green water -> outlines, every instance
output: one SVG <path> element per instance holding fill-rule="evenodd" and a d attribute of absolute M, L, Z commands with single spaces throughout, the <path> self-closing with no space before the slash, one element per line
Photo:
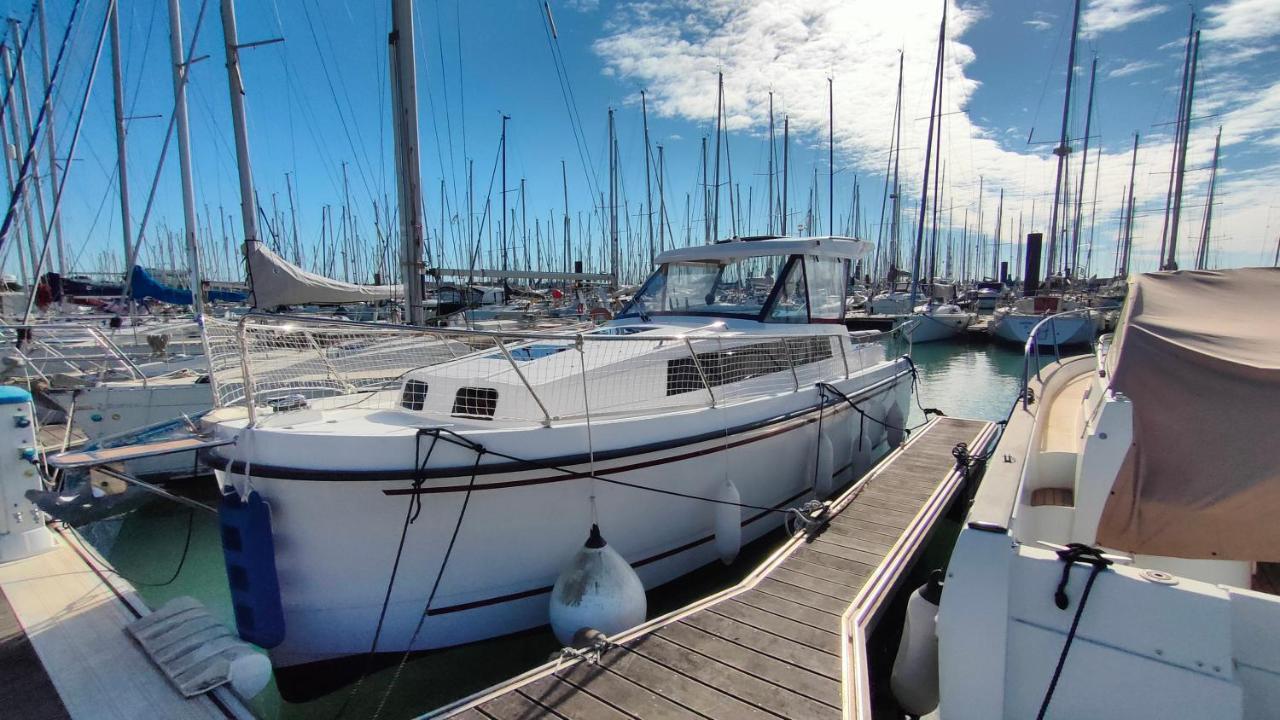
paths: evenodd
<path fill-rule="evenodd" d="M 409 658 L 399 671 L 395 664 L 370 673 L 363 681 L 307 703 L 286 703 L 271 684 L 249 704 L 260 718 L 289 720 L 305 718 L 371 717 L 383 702 L 381 718 L 411 717 L 482 689 L 543 662 L 559 646 L 548 629 Z M 160 499 L 126 516 L 86 529 L 86 534 L 124 577 L 132 581 L 152 608 L 180 595 L 194 595 L 229 626 L 234 626 L 215 517 Z M 1017 393 L 1022 370 L 1022 352 L 995 344 L 933 343 L 911 348 L 919 373 L 919 404 L 954 416 L 995 420 L 1004 418 Z M 732 568 L 713 567 L 650 595 L 649 608 L 652 615 L 665 613 L 732 583 L 761 561 L 782 538 L 778 532 L 746 548 Z M 216 497 L 212 479 L 188 491 L 211 503 Z M 918 424 L 924 417 L 914 402 L 910 424 Z M 190 543 L 185 562 L 181 562 L 189 527 Z M 906 351 L 905 346 L 893 349 L 900 354 Z"/>

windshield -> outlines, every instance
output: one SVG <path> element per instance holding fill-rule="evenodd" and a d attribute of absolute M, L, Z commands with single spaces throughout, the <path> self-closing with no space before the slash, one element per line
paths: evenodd
<path fill-rule="evenodd" d="M 678 262 L 665 264 L 652 275 L 621 315 L 660 314 L 674 315 L 687 314 L 758 318 L 762 312 L 776 279 L 788 260 L 787 256 L 757 256 L 722 262 Z"/>

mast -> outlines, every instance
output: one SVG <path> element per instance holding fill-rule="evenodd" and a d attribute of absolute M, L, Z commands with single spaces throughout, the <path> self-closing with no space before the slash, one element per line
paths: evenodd
<path fill-rule="evenodd" d="M 1197 253 L 1196 269 L 1201 270 L 1208 268 L 1208 250 L 1216 185 L 1222 127 L 1219 127 L 1215 143 L 1207 201 L 1199 246 Z"/>
<path fill-rule="evenodd" d="M 40 171 L 39 155 L 35 143 L 30 143 L 31 158 L 29 178 L 33 186 L 40 232 L 39 237 L 44 238 L 41 249 L 37 251 L 36 234 L 29 227 L 28 240 L 32 247 L 30 257 L 34 273 L 45 267 L 45 262 L 50 257 L 47 240 L 49 236 L 49 228 L 46 217 L 42 181 Z M 25 138 L 29 141 L 34 131 L 33 120 L 26 74 L 27 37 L 20 30 L 19 20 L 10 17 L 9 21 L 15 41 L 17 57 L 14 67 L 16 75 L 10 82 L 13 94 L 20 96 L 22 110 L 21 115 Z M 23 162 L 21 155 L 15 161 L 19 167 L 18 182 L 22 183 L 21 170 Z M 14 150 L 22 149 L 24 143 L 19 142 L 15 128 Z M 24 208 L 29 216 L 30 202 L 24 198 Z M 37 283 L 40 278 L 36 276 L 32 280 Z M 13 110 L 17 109 L 16 99 Z"/>
<path fill-rule="evenodd" d="M 773 101 L 773 91 L 769 90 L 769 134 L 768 179 L 768 196 L 767 227 L 766 234 L 772 235 L 774 231 L 774 175 L 775 139 Z"/>
<path fill-rule="evenodd" d="M 615 289 L 619 288 L 619 264 L 620 258 L 619 247 L 617 207 L 618 191 L 617 145 L 615 127 L 614 109 L 609 107 L 608 114 L 609 174 L 610 193 L 609 202 L 609 255 L 611 282 L 611 287 Z"/>
<path fill-rule="evenodd" d="M 1176 180 L 1168 246 L 1168 254 L 1163 266 L 1163 270 L 1177 270 L 1176 255 L 1187 153 L 1196 74 L 1198 62 L 1198 54 L 1200 31 L 1195 32 L 1185 106 L 1182 119 L 1182 142 L 1178 152 Z"/>
<path fill-rule="evenodd" d="M 1139 134 L 1135 131 L 1131 163 L 1131 171 L 1129 183 L 1129 198 L 1124 230 L 1123 254 L 1122 255 L 1119 275 L 1127 278 L 1132 247 L 1132 233 L 1134 209 L 1136 161 L 1139 143 Z"/>
<path fill-rule="evenodd" d="M 197 317 L 203 316 L 203 297 L 200 268 L 199 247 L 196 235 L 197 227 L 190 149 L 190 140 L 186 96 L 186 90 L 189 67 L 184 58 L 180 11 L 180 0 L 169 0 L 168 5 L 170 18 L 170 46 L 175 102 L 176 129 L 179 154 L 179 164 L 182 192 L 184 220 L 184 232 L 187 248 L 193 311 Z"/>
<path fill-rule="evenodd" d="M 51 193 L 56 193 L 60 185 L 55 153 L 57 147 L 55 138 L 53 98 L 52 92 L 45 92 L 45 124 Z M 41 49 L 42 71 L 44 87 L 48 90 L 51 80 L 51 74 L 47 33 L 47 23 L 44 0 L 37 0 L 37 19 L 39 27 L 39 37 Z M 66 250 L 58 205 L 55 201 L 52 212 L 51 222 L 58 254 L 58 263 L 59 273 L 65 276 L 68 270 L 66 260 Z M 113 15 L 116 3 L 111 3 Z"/>
<path fill-rule="evenodd" d="M 1081 9 L 1081 0 L 1075 0 L 1072 29 L 1066 73 L 1066 86 L 1063 107 L 1059 145 L 1053 151 L 1058 158 L 1053 203 L 1051 210 L 1049 247 L 1046 268 L 1046 279 L 1053 275 L 1057 249 L 1058 237 L 1059 202 L 1062 197 L 1063 183 L 1066 171 L 1067 158 L 1071 151 L 1069 143 L 1069 114 L 1074 74 L 1074 66 Z"/>
<path fill-rule="evenodd" d="M 1157 268 L 1162 269 L 1167 248 L 1169 223 L 1178 164 L 1178 150 L 1182 142 L 1184 129 L 1182 123 L 1186 102 L 1196 15 L 1193 10 L 1190 20 L 1184 56 L 1184 61 L 1178 107 L 1178 115 L 1175 123 L 1175 140 L 1174 151 L 1171 156 L 1170 164 L 1169 183 L 1166 195 L 1166 202 L 1161 233 L 1161 244 Z"/>
<path fill-rule="evenodd" d="M 392 0 L 392 30 L 389 41 L 394 70 L 391 74 L 393 103 L 392 125 L 397 153 L 396 174 L 398 190 L 401 251 L 401 272 L 409 324 L 420 325 L 425 323 L 422 265 L 424 219 L 420 185 L 419 140 L 416 83 L 416 61 L 414 49 L 413 0 Z"/>
<path fill-rule="evenodd" d="M 943 59 L 945 47 L 947 6 L 945 0 L 940 27 L 937 56 L 926 145 L 925 163 L 919 207 L 919 216 L 917 224 L 911 284 L 909 312 L 914 311 L 917 294 L 919 289 L 921 266 L 921 256 L 927 208 L 935 124 L 941 103 L 941 91 Z"/>
<path fill-rule="evenodd" d="M 1082 153 L 1082 160 L 1076 201 L 1076 208 L 1072 241 L 1071 263 L 1068 269 L 1068 274 L 1074 275 L 1078 263 L 1084 192 L 1090 139 L 1092 114 L 1097 64 L 1097 57 L 1095 53 L 1091 66 L 1089 91 L 1087 97 L 1085 131 Z"/>
<path fill-rule="evenodd" d="M 244 244 L 243 249 L 246 260 L 246 273 L 251 291 L 253 287 L 253 277 L 247 260 L 259 238 L 256 209 L 256 193 L 253 181 L 248 141 L 243 79 L 239 64 L 239 49 L 234 0 L 221 0 L 221 12 L 225 45 L 226 64 L 235 143 Z M 123 163 L 121 175 L 123 185 Z"/>
<path fill-rule="evenodd" d="M 892 212 L 890 245 L 891 253 L 889 264 L 888 291 L 893 292 L 896 285 L 900 248 L 901 191 L 899 179 L 901 140 L 901 103 L 903 91 L 903 79 L 904 53 L 900 52 L 899 74 L 896 99 L 894 140 L 893 147 L 893 177 L 891 199 L 891 208 Z"/>
<path fill-rule="evenodd" d="M 571 225 L 568 202 L 567 179 L 567 171 L 565 162 L 562 158 L 562 184 L 564 208 L 563 231 L 564 272 L 570 272 L 571 264 L 570 235 Z"/>
<path fill-rule="evenodd" d="M 828 107 L 829 111 L 828 134 L 829 188 L 829 203 L 828 207 L 829 221 L 829 235 L 834 235 L 835 208 L 834 203 L 834 152 L 833 125 L 834 121 L 833 96 L 833 78 L 828 77 Z"/>
<path fill-rule="evenodd" d="M 714 199 L 712 221 L 712 230 L 711 234 L 712 240 L 720 240 L 718 229 L 720 197 L 720 160 L 721 138 L 721 125 L 723 109 L 723 72 L 718 72 L 718 83 L 716 109 L 716 118 L 713 182 L 714 186 Z"/>
<path fill-rule="evenodd" d="M 658 247 L 659 252 L 665 252 L 665 230 L 666 226 L 665 217 L 665 204 L 664 181 L 665 170 L 664 159 L 664 145 L 657 145 L 658 157 L 657 173 L 658 177 L 659 210 L 658 215 L 659 234 Z"/>
<path fill-rule="evenodd" d="M 646 198 L 646 224 L 649 252 L 649 258 L 651 266 L 655 256 L 655 249 L 653 231 L 653 213 L 651 183 L 650 175 L 651 153 L 649 134 L 647 120 L 647 104 L 645 91 L 641 90 L 642 103 L 643 137 L 645 149 L 645 176 Z"/>
<path fill-rule="evenodd" d="M 996 281 L 1000 281 L 999 266 L 1000 248 L 1001 242 L 1002 230 L 1003 196 L 1005 191 L 1001 187 L 997 209 L 995 227 L 995 232 L 993 238 L 993 254 L 992 279 Z"/>
<path fill-rule="evenodd" d="M 782 168 L 782 201 L 780 222 L 781 236 L 787 236 L 788 214 L 789 159 L 789 115 L 784 113 L 783 165 Z"/>
<path fill-rule="evenodd" d="M 502 218 L 500 239 L 501 251 L 501 269 L 506 272 L 508 268 L 507 223 L 508 225 L 506 200 L 507 188 L 507 156 L 506 128 L 510 115 L 501 114 L 501 137 L 500 142 L 501 164 L 501 182 L 500 193 Z"/>

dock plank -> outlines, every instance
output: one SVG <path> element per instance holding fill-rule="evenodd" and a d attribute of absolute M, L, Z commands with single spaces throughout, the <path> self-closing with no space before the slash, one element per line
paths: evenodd
<path fill-rule="evenodd" d="M 843 715 L 849 691 L 866 698 L 866 682 L 842 689 L 843 617 L 855 617 L 859 634 L 875 623 L 876 614 L 858 609 L 884 600 L 880 595 L 866 596 L 863 588 L 894 588 L 900 575 L 921 550 L 929 527 L 955 491 L 953 447 L 988 435 L 989 422 L 941 418 L 927 426 L 862 481 L 836 499 L 826 525 L 808 537 L 795 539 L 740 586 L 693 605 L 642 631 L 625 636 L 595 663 L 578 663 L 512 686 L 498 696 L 457 706 L 457 711 L 472 708 L 492 720 L 540 717 L 561 718 L 700 717 L 712 720 L 779 717 L 834 718 Z M 854 665 L 865 679 L 865 657 Z"/>
<path fill-rule="evenodd" d="M 775 657 L 789 663 L 836 680 L 840 677 L 838 663 L 832 663 L 830 654 L 815 649 L 793 640 L 759 631 L 750 625 L 713 613 L 702 612 L 691 615 L 680 622 L 697 628 L 740 646 Z"/>
<path fill-rule="evenodd" d="M 814 701 L 836 707 L 840 704 L 840 686 L 837 680 L 817 674 L 768 654 L 742 647 L 690 625 L 678 623 L 659 628 L 652 636 L 678 646 L 697 655 L 685 654 L 690 664 L 685 671 L 692 672 L 692 666 L 705 666 L 717 674 L 724 675 L 723 671 L 716 670 L 716 666 L 726 666 L 769 684 L 768 693 L 775 693 L 781 690 L 801 695 Z M 648 653 L 653 649 L 643 645 L 638 651 Z M 670 658 L 667 663 L 674 666 L 676 661 Z"/>
<path fill-rule="evenodd" d="M 595 718 L 606 718 L 611 720 L 638 716 L 620 710 L 614 706 L 598 698 L 590 692 L 580 692 L 580 687 L 570 683 L 555 675 L 549 675 L 519 689 L 520 695 L 568 720 Z M 481 705 L 482 710 L 487 706 Z"/>

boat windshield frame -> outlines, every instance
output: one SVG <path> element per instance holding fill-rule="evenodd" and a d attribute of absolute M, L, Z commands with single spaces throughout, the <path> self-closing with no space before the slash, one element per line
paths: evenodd
<path fill-rule="evenodd" d="M 839 284 L 840 299 L 838 317 L 814 317 L 814 292 L 808 279 L 808 265 L 803 254 L 780 254 L 728 259 L 685 260 L 662 263 L 648 278 L 616 317 L 620 319 L 646 319 L 650 317 L 685 317 L 689 316 L 745 319 L 762 323 L 783 324 L 843 324 L 848 300 L 847 280 L 849 273 L 849 259 L 839 259 L 846 281 Z M 711 287 L 712 293 L 717 289 L 726 269 L 739 261 L 763 258 L 785 258 L 764 301 L 756 312 L 736 312 L 712 309 L 699 309 L 661 310 L 644 307 L 645 296 L 666 292 L 670 269 L 677 266 L 718 266 L 718 271 Z M 805 299 L 803 316 L 779 312 L 786 297 L 785 287 L 793 272 L 798 273 Z"/>

